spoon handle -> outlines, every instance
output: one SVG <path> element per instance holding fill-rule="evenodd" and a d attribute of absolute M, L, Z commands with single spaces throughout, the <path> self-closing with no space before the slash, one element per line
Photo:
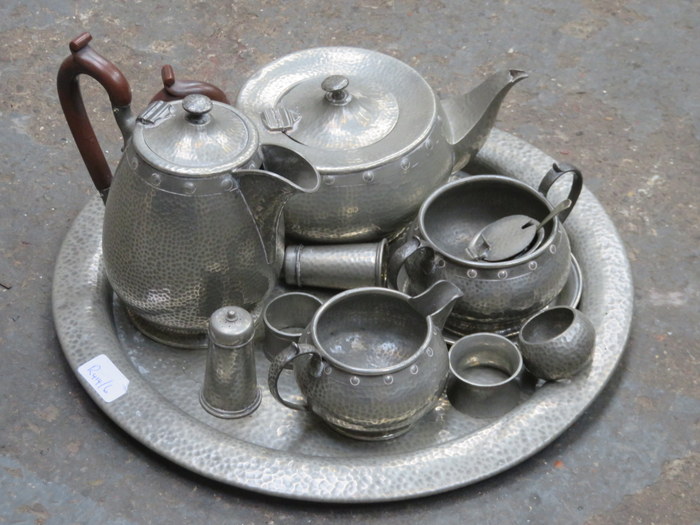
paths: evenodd
<path fill-rule="evenodd" d="M 551 220 L 562 212 L 571 208 L 573 204 L 572 200 L 567 198 L 559 203 L 539 224 L 534 232 L 537 232 Z"/>

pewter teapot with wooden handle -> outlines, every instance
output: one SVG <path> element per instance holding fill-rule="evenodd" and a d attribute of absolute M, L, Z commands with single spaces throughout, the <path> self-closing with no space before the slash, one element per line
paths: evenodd
<path fill-rule="evenodd" d="M 349 47 L 325 47 L 296 52 L 266 65 L 250 78 L 240 91 L 236 105 L 254 121 L 264 141 L 289 147 L 306 157 L 322 175 L 322 187 L 313 195 L 296 195 L 284 209 L 288 234 L 300 240 L 327 243 L 368 241 L 388 236 L 410 222 L 421 204 L 434 189 L 446 182 L 451 173 L 463 168 L 484 143 L 494 123 L 502 100 L 514 84 L 528 76 L 522 71 L 508 70 L 497 73 L 463 96 L 441 101 L 420 74 L 399 60 L 375 51 Z"/>
<path fill-rule="evenodd" d="M 136 119 L 130 111 L 131 94 L 128 82 L 118 68 L 89 47 L 90 36 L 85 33 L 70 43 L 71 55 L 63 62 L 58 75 L 59 97 L 68 122 L 92 179 L 106 202 L 103 232 L 103 253 L 106 276 L 141 331 L 152 338 L 177 346 L 203 346 L 208 317 L 225 304 L 252 309 L 265 297 L 277 281 L 283 264 L 284 244 L 283 207 L 292 194 L 316 191 L 320 175 L 300 155 L 279 145 L 260 144 L 256 128 L 246 116 L 221 100 L 223 93 L 210 85 L 196 82 L 175 84 L 167 67 L 163 74 L 166 87 Z M 77 80 L 84 73 L 98 80 L 108 92 L 117 122 L 125 139 L 124 153 L 113 177 L 95 137 L 84 107 Z"/>

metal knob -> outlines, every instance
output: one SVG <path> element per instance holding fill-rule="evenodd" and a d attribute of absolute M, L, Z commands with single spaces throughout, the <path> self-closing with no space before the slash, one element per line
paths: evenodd
<path fill-rule="evenodd" d="M 186 117 L 188 121 L 198 124 L 202 124 L 208 121 L 209 118 L 207 114 L 212 110 L 213 106 L 212 102 L 209 97 L 199 94 L 194 94 L 186 96 L 183 100 L 182 107 L 187 113 Z"/>
<path fill-rule="evenodd" d="M 340 75 L 332 75 L 323 80 L 321 85 L 322 89 L 326 92 L 325 97 L 329 102 L 335 105 L 345 105 L 350 101 L 352 97 L 346 90 L 347 86 L 349 85 L 349 81 L 347 77 Z"/>

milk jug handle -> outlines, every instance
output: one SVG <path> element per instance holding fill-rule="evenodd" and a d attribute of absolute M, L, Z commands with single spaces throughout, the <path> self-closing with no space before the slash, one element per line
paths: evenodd
<path fill-rule="evenodd" d="M 296 359 L 302 356 L 318 355 L 314 346 L 306 344 L 302 344 L 292 343 L 289 347 L 277 355 L 271 364 L 268 373 L 268 385 L 271 393 L 275 399 L 287 407 L 296 410 L 309 410 L 308 402 L 304 399 L 299 402 L 292 401 L 284 399 L 279 392 L 278 385 L 279 378 L 283 370 Z"/>
<path fill-rule="evenodd" d="M 426 256 L 432 252 L 431 248 L 423 243 L 420 238 L 411 235 L 404 243 L 395 250 L 389 259 L 386 272 L 387 276 L 387 282 L 391 288 L 398 289 L 398 278 L 400 273 L 407 261 L 411 258 L 418 252 L 422 252 L 422 256 Z"/>

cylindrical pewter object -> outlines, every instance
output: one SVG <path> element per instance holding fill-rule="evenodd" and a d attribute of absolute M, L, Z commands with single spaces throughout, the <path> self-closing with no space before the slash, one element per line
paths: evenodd
<path fill-rule="evenodd" d="M 386 251 L 386 240 L 373 243 L 343 244 L 306 246 L 300 244 L 287 246 L 285 253 L 284 268 L 285 283 L 301 287 L 317 287 L 339 289 L 348 289 L 371 286 L 384 286 L 386 281 L 386 266 L 387 262 Z"/>
<path fill-rule="evenodd" d="M 254 323 L 250 314 L 243 308 L 231 306 L 218 309 L 210 316 L 208 331 L 208 353 L 203 386 L 200 395 L 200 403 L 210 414 L 222 418 L 239 418 L 250 414 L 256 410 L 261 400 L 261 392 L 257 384 L 255 362 L 253 349 Z"/>
<path fill-rule="evenodd" d="M 301 334 L 311 321 L 317 309 L 323 304 L 322 300 L 311 294 L 300 292 L 289 292 L 280 295 L 269 301 L 263 310 L 262 316 L 265 332 L 263 343 L 263 352 L 269 361 L 273 361 L 275 357 L 294 342 L 298 343 Z"/>

